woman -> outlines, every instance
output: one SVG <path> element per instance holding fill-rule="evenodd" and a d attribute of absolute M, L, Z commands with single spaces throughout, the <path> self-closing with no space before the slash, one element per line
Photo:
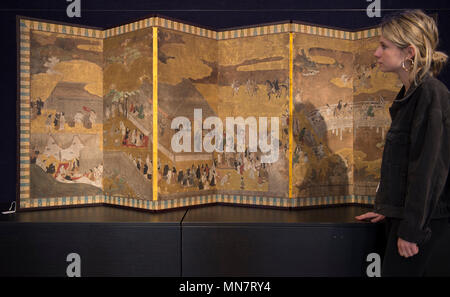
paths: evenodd
<path fill-rule="evenodd" d="M 376 195 L 374 211 L 355 217 L 359 220 L 366 220 L 374 223 L 386 219 L 387 243 L 381 270 L 383 276 L 424 276 L 427 262 L 434 248 L 448 228 L 450 213 L 450 183 L 449 179 L 450 149 L 450 97 L 446 86 L 435 78 L 447 61 L 447 55 L 435 50 L 439 40 L 437 27 L 434 20 L 420 10 L 410 10 L 386 19 L 381 26 L 380 44 L 374 53 L 381 71 L 396 73 L 403 85 L 389 110 L 392 122 L 386 138 L 381 167 L 381 177 Z"/>

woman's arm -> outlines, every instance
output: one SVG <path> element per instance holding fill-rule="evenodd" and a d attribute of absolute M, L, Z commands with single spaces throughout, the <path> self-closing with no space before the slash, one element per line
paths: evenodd
<path fill-rule="evenodd" d="M 425 115 L 414 119 L 410 137 L 411 142 L 410 147 L 407 188 L 405 200 L 405 206 L 404 218 L 400 224 L 398 232 L 399 237 L 409 242 L 420 244 L 428 240 L 431 235 L 431 232 L 428 226 L 433 211 L 438 201 L 438 193 L 434 192 L 441 187 L 440 183 L 445 183 L 442 173 L 445 167 L 448 173 L 448 166 L 443 157 L 445 148 L 444 141 L 444 136 L 443 114 L 439 102 L 439 98 L 431 98 L 438 95 L 432 90 L 428 90 L 424 95 L 420 97 L 416 110 L 416 116 L 419 114 Z"/>

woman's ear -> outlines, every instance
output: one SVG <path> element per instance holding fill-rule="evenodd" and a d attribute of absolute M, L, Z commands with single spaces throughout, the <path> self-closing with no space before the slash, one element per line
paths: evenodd
<path fill-rule="evenodd" d="M 407 50 L 407 58 L 414 59 L 415 55 L 415 51 L 416 52 L 414 47 L 411 45 L 410 45 L 406 48 Z"/>

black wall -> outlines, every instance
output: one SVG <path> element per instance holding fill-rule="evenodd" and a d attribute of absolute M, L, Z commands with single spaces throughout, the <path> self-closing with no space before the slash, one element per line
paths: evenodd
<path fill-rule="evenodd" d="M 69 3 L 65 0 L 29 0 L 25 1 L 13 0 L 2 0 L 0 4 L 0 16 L 2 33 L 1 56 L 2 61 L 1 84 L 1 99 L 0 120 L 2 129 L 0 135 L 0 169 L 1 175 L 0 210 L 8 208 L 11 201 L 15 200 L 16 190 L 17 163 L 16 94 L 17 63 L 16 58 L 16 15 L 103 28 L 108 28 L 146 17 L 154 13 L 192 23 L 218 29 L 289 20 L 296 20 L 326 26 L 338 27 L 346 29 L 355 29 L 373 26 L 379 24 L 381 18 L 369 18 L 366 13 L 366 8 L 370 3 L 365 0 L 341 0 L 337 1 L 323 0 L 308 1 L 288 0 L 266 1 L 222 1 L 198 0 L 194 1 L 120 0 L 81 0 L 81 18 L 69 18 L 66 14 L 66 8 Z M 379 0 L 381 4 L 381 16 L 406 8 L 420 8 L 429 13 L 437 13 L 438 17 L 441 43 L 439 49 L 450 54 L 450 32 L 446 29 L 450 28 L 450 2 L 443 0 L 418 1 L 414 0 Z M 438 77 L 450 87 L 450 72 L 448 68 Z"/>

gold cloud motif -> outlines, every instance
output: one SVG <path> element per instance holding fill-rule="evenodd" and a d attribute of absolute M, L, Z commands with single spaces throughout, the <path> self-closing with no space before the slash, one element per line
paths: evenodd
<path fill-rule="evenodd" d="M 286 57 L 289 53 L 289 34 L 283 34 L 278 36 L 274 35 L 269 36 L 263 36 L 251 37 L 251 41 L 247 38 L 223 40 L 219 41 L 219 56 L 223 55 L 227 57 L 227 60 L 221 59 L 221 66 L 228 66 L 237 65 L 253 59 L 258 59 L 262 57 L 266 57 L 269 52 L 271 56 L 281 56 Z M 286 45 L 281 47 L 280 44 Z"/>
<path fill-rule="evenodd" d="M 100 83 L 96 82 L 97 83 L 90 83 L 86 85 L 85 85 L 84 89 L 88 92 L 92 94 L 94 94 L 101 97 L 103 96 L 103 84 L 101 81 Z"/>
<path fill-rule="evenodd" d="M 330 57 L 326 56 L 321 56 L 315 55 L 317 56 L 309 56 L 309 59 L 316 63 L 323 64 L 333 64 L 337 61 L 336 60 Z"/>
<path fill-rule="evenodd" d="M 330 82 L 337 86 L 341 88 L 352 88 L 353 86 L 351 78 L 347 76 L 344 75 L 340 77 L 336 77 L 332 79 L 331 80 Z"/>
<path fill-rule="evenodd" d="M 102 47 L 100 45 L 84 44 L 80 44 L 76 47 L 79 49 L 89 51 L 102 52 Z"/>
<path fill-rule="evenodd" d="M 81 60 L 72 60 L 58 63 L 53 69 L 63 75 L 62 81 L 69 82 L 85 82 L 89 84 L 84 88 L 90 93 L 102 97 L 102 83 L 103 79 L 102 72 L 102 68 L 96 64 L 87 61 Z"/>
<path fill-rule="evenodd" d="M 239 66 L 236 71 L 263 71 L 282 70 L 286 70 L 288 66 L 288 61 L 283 59 L 284 60 L 272 61 L 264 62 L 252 64 L 253 65 L 247 65 Z"/>
<path fill-rule="evenodd" d="M 48 98 L 55 87 L 58 83 L 64 77 L 60 74 L 54 74 L 40 73 L 38 74 L 32 75 L 31 80 L 31 93 L 32 101 L 40 97 L 43 102 Z"/>

